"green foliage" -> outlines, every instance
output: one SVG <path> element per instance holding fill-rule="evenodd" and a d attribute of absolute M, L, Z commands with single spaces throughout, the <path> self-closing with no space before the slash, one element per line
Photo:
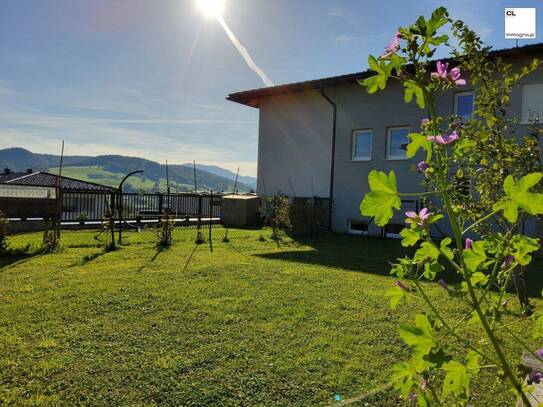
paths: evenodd
<path fill-rule="evenodd" d="M 434 341 L 434 336 L 431 324 L 426 316 L 421 314 L 415 315 L 415 325 L 405 323 L 400 325 L 400 337 L 409 345 L 413 352 L 413 357 L 416 363 L 416 369 L 419 373 L 424 369 L 425 365 L 424 358 L 429 354 L 431 350 L 436 344 Z"/>
<path fill-rule="evenodd" d="M 430 161 L 432 157 L 432 143 L 428 140 L 426 136 L 419 133 L 412 133 L 407 137 L 410 139 L 410 143 L 408 145 L 406 154 L 407 158 L 413 158 L 421 148 L 425 150 L 427 154 L 426 161 Z"/>
<path fill-rule="evenodd" d="M 398 194 L 396 176 L 393 170 L 388 175 L 382 171 L 372 170 L 368 177 L 369 184 L 371 192 L 365 195 L 360 207 L 362 215 L 374 217 L 375 223 L 379 226 L 385 226 L 393 215 L 393 209 L 400 209 L 401 205 L 401 200 Z"/>
<path fill-rule="evenodd" d="M 398 306 L 400 302 L 406 298 L 406 292 L 398 286 L 394 286 L 385 292 L 385 296 L 389 298 L 390 298 L 390 304 L 391 308 L 395 309 Z"/>
<path fill-rule="evenodd" d="M 503 188 L 506 195 L 503 199 L 494 205 L 494 210 L 503 210 L 503 216 L 511 223 L 517 222 L 519 208 L 521 208 L 531 215 L 538 215 L 543 214 L 543 194 L 529 192 L 529 190 L 538 184 L 543 176 L 543 173 L 533 173 L 522 177 L 517 183 L 510 174 L 504 181 Z"/>
<path fill-rule="evenodd" d="M 403 247 L 413 247 L 413 255 L 396 260 L 390 272 L 402 278 L 414 279 L 417 290 L 413 292 L 396 287 L 387 292 L 392 308 L 396 307 L 412 295 L 426 304 L 436 322 L 421 314 L 416 316 L 414 325 L 401 323 L 400 335 L 412 349 L 412 361 L 399 363 L 392 372 L 404 397 L 415 391 L 420 405 L 456 405 L 453 399 L 466 403 L 470 398 L 470 382 L 480 372 L 480 363 L 489 362 L 501 372 L 525 405 L 528 399 L 519 381 L 515 363 L 510 363 L 520 354 L 504 355 L 502 337 L 512 332 L 500 320 L 509 311 L 503 297 L 512 280 L 517 287 L 522 287 L 522 268 L 530 264 L 533 252 L 540 248 L 539 242 L 522 234 L 522 223 L 543 213 L 543 179 L 538 138 L 543 134 L 538 122 L 531 123 L 529 136 L 516 134 L 520 124 L 507 113 L 511 93 L 522 79 L 540 67 L 542 62 L 536 59 L 516 72 L 499 58 L 493 58 L 478 36 L 460 21 L 452 21 L 444 8 L 437 8 L 428 19 L 422 16 L 412 25 L 402 28 L 381 58 L 370 57 L 370 67 L 376 74 L 362 82 L 370 94 L 385 89 L 390 79 L 399 80 L 404 88 L 404 102 L 411 103 L 414 99 L 420 108 L 430 112 L 419 131 L 409 135 L 406 158 L 413 158 L 423 149 L 427 159 L 417 167 L 424 177 L 425 192 L 419 194 L 427 206 L 418 213 L 407 213 L 406 226 L 401 232 Z M 399 208 L 402 196 L 417 196 L 397 191 L 396 174 L 373 171 L 368 176 L 371 191 L 363 197 L 360 209 L 363 215 L 374 217 L 377 225 L 384 226 Z M 460 297 L 466 305 L 465 316 L 457 321 L 447 321 L 436 304 L 428 298 L 421 280 L 434 280 L 444 269 L 444 263 L 460 278 L 460 289 L 450 287 L 441 279 L 438 284 L 452 297 Z M 474 89 L 476 100 L 475 112 L 469 120 L 457 116 L 441 117 L 436 114 L 440 98 L 466 84 L 468 79 Z M 417 387 L 416 382 L 430 376 L 441 379 L 441 397 L 435 391 L 430 402 L 425 391 Z M 436 243 L 429 227 L 440 220 L 448 223 L 453 234 Z M 465 343 L 455 351 L 465 352 L 469 348 L 465 365 L 451 358 L 451 336 Z M 472 342 L 465 331 L 475 327 L 485 333 L 490 350 Z M 445 46 L 456 59 L 445 63 L 430 60 L 440 46 Z M 537 311 L 533 336 L 543 337 L 543 311 Z M 458 45 L 453 47 L 448 42 L 450 36 L 437 32 L 448 25 Z M 527 296 L 518 291 L 523 309 L 530 309 Z M 529 348 L 515 335 L 520 350 Z"/>

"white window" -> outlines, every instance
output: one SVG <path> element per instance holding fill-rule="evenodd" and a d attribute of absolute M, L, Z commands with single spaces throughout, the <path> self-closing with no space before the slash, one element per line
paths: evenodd
<path fill-rule="evenodd" d="M 474 107 L 474 94 L 471 90 L 466 92 L 461 92 L 455 93 L 454 100 L 454 113 L 465 121 L 470 119 L 473 113 Z"/>
<path fill-rule="evenodd" d="M 372 130 L 357 130 L 353 131 L 352 142 L 352 161 L 367 161 L 371 160 L 372 154 L 373 132 Z"/>
<path fill-rule="evenodd" d="M 387 129 L 387 150 L 386 159 L 407 159 L 406 154 L 407 146 L 409 142 L 408 136 L 410 133 L 410 127 L 392 127 Z"/>
<path fill-rule="evenodd" d="M 531 85 L 524 85 L 522 88 L 522 106 L 521 119 L 523 124 L 528 124 L 534 120 L 538 120 L 543 112 L 543 84 L 533 84 Z"/>

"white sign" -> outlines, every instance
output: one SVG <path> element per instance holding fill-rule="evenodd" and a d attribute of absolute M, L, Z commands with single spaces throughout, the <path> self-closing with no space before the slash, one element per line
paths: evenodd
<path fill-rule="evenodd" d="M 55 188 L 50 187 L 46 187 L 26 186 L 20 185 L 0 184 L 0 197 L 5 198 L 23 198 L 46 199 L 55 199 Z"/>
<path fill-rule="evenodd" d="M 536 39 L 536 8 L 505 8 L 504 17 L 505 15 L 505 39 Z"/>

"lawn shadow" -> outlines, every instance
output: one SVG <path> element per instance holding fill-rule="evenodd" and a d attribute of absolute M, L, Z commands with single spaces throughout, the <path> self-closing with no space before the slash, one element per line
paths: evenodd
<path fill-rule="evenodd" d="M 415 249 L 402 247 L 399 240 L 374 237 L 346 235 L 323 234 L 318 236 L 295 238 L 296 242 L 307 247 L 306 250 L 286 250 L 274 252 L 253 254 L 255 256 L 266 259 L 302 263 L 341 269 L 349 271 L 382 275 L 390 275 L 390 266 L 388 262 L 407 255 L 411 255 Z M 543 260 L 534 260 L 524 272 L 528 294 L 530 298 L 541 297 L 541 292 L 543 288 Z M 451 285 L 459 285 L 462 279 L 459 274 L 449 267 L 437 277 L 444 280 Z M 511 283 L 507 289 L 509 293 L 516 294 L 515 286 Z"/>
<path fill-rule="evenodd" d="M 169 249 L 170 249 L 170 247 L 160 246 L 161 245 L 157 246 L 154 254 L 152 258 L 148 261 L 141 265 L 142 266 L 138 269 L 138 273 L 139 272 L 143 271 L 143 269 L 156 260 L 161 253 Z"/>
<path fill-rule="evenodd" d="M 298 248 L 305 246 L 309 248 L 305 250 L 286 250 L 268 253 L 260 253 L 255 256 L 267 259 L 310 264 L 359 272 L 384 275 L 388 275 L 390 268 L 387 261 L 392 261 L 398 257 L 402 257 L 410 251 L 401 246 L 398 240 L 376 238 L 361 236 L 326 234 L 315 236 L 294 238 Z"/>
<path fill-rule="evenodd" d="M 14 256 L 8 256 L 0 258 L 0 272 L 2 272 L 19 265 L 23 264 L 40 255 L 42 253 L 32 253 L 30 254 L 26 254 Z"/>

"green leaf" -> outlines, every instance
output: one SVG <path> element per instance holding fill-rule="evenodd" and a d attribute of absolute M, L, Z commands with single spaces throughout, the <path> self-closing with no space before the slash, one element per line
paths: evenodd
<path fill-rule="evenodd" d="M 483 286 L 487 284 L 488 282 L 488 277 L 484 274 L 481 272 L 474 272 L 470 279 L 472 285 L 475 286 L 479 285 Z"/>
<path fill-rule="evenodd" d="M 535 321 L 532 336 L 535 339 L 542 338 L 543 336 L 543 311 L 537 311 L 532 317 Z"/>
<path fill-rule="evenodd" d="M 398 286 L 394 286 L 394 287 L 386 291 L 385 294 L 386 297 L 390 298 L 390 305 L 392 309 L 395 309 L 400 302 L 406 297 L 406 292 Z"/>
<path fill-rule="evenodd" d="M 448 22 L 447 18 L 448 14 L 446 7 L 439 7 L 434 10 L 430 19 L 426 22 L 427 34 L 430 36 L 434 36 L 437 30 Z M 436 39 L 441 37 L 434 37 Z"/>
<path fill-rule="evenodd" d="M 469 392 L 469 386 L 470 376 L 465 366 L 456 361 L 453 360 L 443 365 L 443 369 L 446 373 L 443 384 L 443 396 L 444 398 L 452 394 L 464 399 L 468 398 Z"/>
<path fill-rule="evenodd" d="M 417 104 L 421 109 L 425 109 L 425 104 L 424 93 L 423 88 L 418 85 L 415 81 L 412 80 L 404 82 L 405 91 L 404 95 L 404 99 L 406 103 L 410 103 L 415 95 Z"/>
<path fill-rule="evenodd" d="M 473 243 L 473 244 L 471 249 L 463 251 L 463 255 L 464 261 L 469 271 L 474 273 L 477 269 L 487 258 L 484 241 L 477 241 Z"/>
<path fill-rule="evenodd" d="M 390 73 L 383 64 L 376 60 L 374 56 L 370 55 L 368 58 L 368 64 L 370 69 L 376 74 L 358 82 L 363 86 L 367 88 L 367 92 L 371 94 L 375 93 L 376 91 L 385 89 L 388 78 Z"/>
<path fill-rule="evenodd" d="M 415 382 L 415 378 L 417 373 L 413 366 L 405 362 L 401 362 L 397 364 L 392 368 L 391 382 L 395 383 L 394 387 L 401 392 L 402 396 L 405 398 L 408 396 L 414 386 Z"/>
<path fill-rule="evenodd" d="M 402 246 L 405 247 L 409 247 L 415 245 L 421 238 L 421 236 L 420 231 L 413 229 L 409 228 L 405 228 L 401 230 L 400 234 L 403 238 L 401 242 Z"/>
<path fill-rule="evenodd" d="M 445 237 L 440 243 L 440 248 L 442 253 L 450 260 L 454 257 L 454 253 L 453 253 L 452 249 L 449 248 L 449 246 L 452 242 L 452 239 L 449 237 Z"/>
<path fill-rule="evenodd" d="M 368 177 L 369 184 L 371 191 L 365 195 L 360 205 L 361 215 L 374 217 L 375 223 L 379 226 L 385 226 L 393 215 L 393 209 L 399 210 L 401 207 L 401 200 L 398 194 L 396 177 L 394 171 L 390 171 L 388 176 L 383 172 L 372 170 Z"/>
<path fill-rule="evenodd" d="M 467 355 L 466 358 L 466 368 L 467 368 L 470 375 L 476 375 L 479 373 L 480 369 L 480 363 L 481 357 L 479 354 L 472 350 L 470 350 Z"/>
<path fill-rule="evenodd" d="M 437 260 L 440 254 L 439 250 L 432 244 L 428 242 L 424 242 L 414 255 L 414 261 L 420 264 L 429 260 Z"/>
<path fill-rule="evenodd" d="M 415 316 L 415 325 L 404 323 L 400 325 L 400 337 L 409 345 L 413 352 L 413 357 L 419 362 L 422 362 L 424 357 L 429 354 L 432 348 L 435 344 L 433 337 L 433 333 L 431 325 L 428 319 L 425 315 L 419 314 Z M 417 369 L 425 367 L 418 363 Z"/>
<path fill-rule="evenodd" d="M 431 261 L 433 262 L 425 263 L 424 266 L 424 271 L 423 275 L 426 279 L 430 280 L 434 280 L 436 275 L 440 272 L 444 270 L 444 267 L 436 261 Z"/>
<path fill-rule="evenodd" d="M 532 258 L 529 254 L 539 250 L 540 246 L 538 239 L 525 236 L 521 235 L 517 235 L 511 240 L 511 245 L 513 249 L 512 254 L 515 259 L 520 265 L 525 266 L 531 262 Z"/>
<path fill-rule="evenodd" d="M 521 208 L 531 215 L 538 215 L 543 214 L 543 194 L 539 193 L 534 193 L 528 192 L 531 188 L 538 184 L 543 176 L 543 172 L 526 175 L 517 182 L 514 179 L 510 174 L 504 181 L 504 191 L 507 197 L 493 205 L 494 210 L 502 210 L 505 218 L 511 223 L 515 223 L 518 218 L 518 209 Z"/>
<path fill-rule="evenodd" d="M 418 133 L 412 133 L 407 136 L 411 140 L 407 147 L 407 152 L 406 154 L 407 158 L 413 158 L 421 148 L 427 152 L 427 156 L 426 160 L 429 161 L 432 155 L 432 142 L 429 141 L 426 136 Z"/>

